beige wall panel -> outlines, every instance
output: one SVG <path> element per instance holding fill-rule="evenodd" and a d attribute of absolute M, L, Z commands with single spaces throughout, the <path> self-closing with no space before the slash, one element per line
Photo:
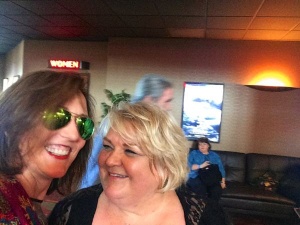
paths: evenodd
<path fill-rule="evenodd" d="M 48 59 L 54 58 L 77 59 L 90 62 L 90 71 L 82 71 L 91 73 L 90 90 L 96 101 L 96 118 L 98 123 L 102 113 L 100 107 L 101 102 L 107 101 L 103 91 L 106 87 L 114 92 L 119 92 L 124 89 L 132 95 L 136 84 L 142 75 L 149 73 L 160 74 L 170 79 L 174 83 L 175 95 L 172 112 L 177 121 L 181 123 L 181 116 L 183 93 L 183 85 L 184 81 L 197 82 L 225 83 L 223 110 L 220 139 L 220 143 L 213 143 L 213 148 L 218 150 L 244 152 L 248 153 L 252 152 L 300 157 L 300 123 L 298 114 L 300 110 L 300 89 L 286 92 L 264 92 L 248 88 L 241 84 L 248 84 L 256 73 L 268 69 L 279 70 L 286 73 L 295 87 L 300 87 L 300 69 L 299 65 L 300 57 L 300 42 L 234 41 L 183 39 L 142 39 L 114 38 L 107 43 L 91 42 L 37 41 L 25 41 L 24 48 L 24 73 L 31 72 L 36 70 L 47 69 Z"/>
<path fill-rule="evenodd" d="M 253 152 L 282 155 L 288 155 L 300 157 L 300 138 L 295 138 L 295 129 L 300 128 L 299 119 L 296 119 L 300 106 L 298 98 L 300 90 L 282 93 L 264 92 L 254 90 L 239 84 L 245 84 L 249 83 L 254 74 L 260 71 L 268 69 L 276 69 L 286 72 L 296 87 L 300 87 L 299 69 L 297 65 L 300 58 L 298 51 L 300 44 L 296 43 L 222 41 L 189 40 L 143 39 L 113 39 L 109 42 L 108 53 L 107 88 L 117 92 L 125 88 L 132 95 L 135 84 L 142 75 L 148 73 L 155 73 L 163 75 L 170 79 L 174 84 L 175 90 L 175 98 L 173 104 L 173 114 L 180 124 L 181 118 L 181 112 L 184 81 L 214 82 L 225 84 L 223 113 L 222 118 L 220 143 L 213 143 L 214 149 L 242 152 Z M 281 135 L 286 128 L 294 134 Z M 285 99 L 278 100 L 278 96 L 285 96 Z M 282 123 L 282 116 L 286 116 L 285 123 Z M 292 149 L 286 150 L 284 146 L 288 146 Z"/>
<path fill-rule="evenodd" d="M 100 102 L 105 98 L 103 90 L 106 85 L 106 77 L 107 55 L 107 42 L 78 42 L 56 41 L 25 41 L 24 62 L 24 74 L 34 71 L 48 69 L 48 59 L 64 59 L 86 61 L 90 63 L 90 70 L 81 70 L 77 72 L 87 73 L 86 72 L 90 73 L 90 92 L 95 99 L 96 107 L 96 122 L 100 122 L 101 118 Z"/>

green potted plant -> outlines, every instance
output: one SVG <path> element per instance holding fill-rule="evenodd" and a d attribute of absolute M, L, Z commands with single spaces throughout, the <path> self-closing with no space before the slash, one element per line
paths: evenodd
<path fill-rule="evenodd" d="M 123 101 L 128 102 L 130 99 L 131 95 L 125 92 L 125 90 L 122 90 L 121 93 L 118 93 L 114 94 L 111 90 L 105 89 L 104 88 L 104 92 L 109 101 L 110 101 L 111 105 L 107 104 L 106 102 L 102 102 L 101 104 L 102 112 L 102 118 L 106 116 L 113 106 L 117 106 L 119 103 Z"/>

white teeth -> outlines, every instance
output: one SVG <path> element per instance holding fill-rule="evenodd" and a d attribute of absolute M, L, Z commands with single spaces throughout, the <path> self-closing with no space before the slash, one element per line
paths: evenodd
<path fill-rule="evenodd" d="M 118 174 L 112 173 L 110 173 L 111 176 L 116 177 L 125 178 L 126 176 Z"/>
<path fill-rule="evenodd" d="M 49 153 L 50 152 L 55 155 L 60 156 L 65 156 L 69 154 L 69 149 L 66 149 L 56 148 L 52 146 L 52 147 L 47 146 L 46 149 Z"/>

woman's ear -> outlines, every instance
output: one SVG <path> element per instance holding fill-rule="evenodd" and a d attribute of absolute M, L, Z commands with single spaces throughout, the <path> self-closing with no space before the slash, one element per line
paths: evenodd
<path fill-rule="evenodd" d="M 23 157 L 26 153 L 26 149 L 28 149 L 28 141 L 26 135 L 23 135 L 20 139 L 19 146 L 18 144 L 20 151 L 20 153 Z"/>
<path fill-rule="evenodd" d="M 152 97 L 148 95 L 149 96 L 145 96 L 143 99 L 143 102 L 149 103 L 153 103 L 154 102 Z"/>

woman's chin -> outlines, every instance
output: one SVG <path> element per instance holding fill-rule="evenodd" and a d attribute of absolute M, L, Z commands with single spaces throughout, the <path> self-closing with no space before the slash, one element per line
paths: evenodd
<path fill-rule="evenodd" d="M 52 171 L 50 171 L 52 172 L 47 175 L 53 179 L 56 178 L 60 178 L 64 176 L 66 173 L 66 171 L 65 170 L 61 171 L 63 170 L 54 171 L 56 170 Z"/>
<path fill-rule="evenodd" d="M 107 198 L 112 199 L 119 199 L 125 197 L 126 195 L 124 191 L 120 189 L 113 187 L 111 188 L 104 188 L 104 192 L 107 197 Z"/>

